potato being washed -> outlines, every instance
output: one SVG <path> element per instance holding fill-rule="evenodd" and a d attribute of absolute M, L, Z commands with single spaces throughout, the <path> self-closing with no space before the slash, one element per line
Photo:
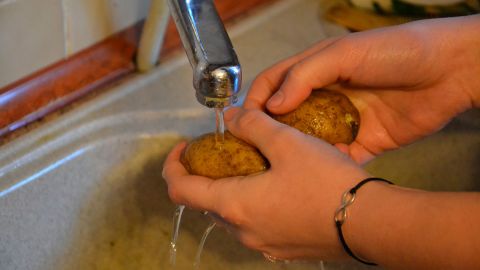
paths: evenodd
<path fill-rule="evenodd" d="M 297 129 L 309 135 L 325 140 L 331 144 L 342 143 L 349 144 L 354 141 L 359 129 L 360 121 L 359 113 L 348 97 L 338 92 L 320 89 L 312 91 L 311 95 L 297 108 L 293 111 L 283 115 L 272 115 L 274 119 Z"/>
<path fill-rule="evenodd" d="M 332 144 L 339 143 L 350 144 L 356 138 L 360 123 L 359 112 L 344 94 L 327 90 L 315 90 L 295 111 L 282 115 L 271 116 L 278 121 L 291 126 L 305 133 L 322 139 Z M 223 143 L 217 143 L 214 132 L 196 138 L 189 143 L 182 154 L 181 161 L 189 173 L 208 177 L 214 179 L 236 176 L 248 175 L 265 171 L 269 166 L 268 162 L 256 148 L 237 138 L 227 131 Z"/>
<path fill-rule="evenodd" d="M 215 133 L 208 133 L 196 138 L 188 144 L 181 156 L 181 161 L 189 173 L 208 177 L 214 179 L 236 176 L 248 175 L 266 170 L 269 167 L 268 162 L 260 152 L 254 147 L 234 136 L 230 132 L 226 131 L 224 135 L 224 143 L 217 142 Z"/>

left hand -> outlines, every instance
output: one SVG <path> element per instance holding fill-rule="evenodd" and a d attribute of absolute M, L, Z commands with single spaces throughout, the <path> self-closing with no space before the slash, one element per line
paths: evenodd
<path fill-rule="evenodd" d="M 261 73 L 253 83 L 245 100 L 244 107 L 248 109 L 265 109 L 274 114 L 284 114 L 297 108 L 310 94 L 313 89 L 328 87 L 345 94 L 349 97 L 360 112 L 361 123 L 357 138 L 349 145 L 337 144 L 338 148 L 348 154 L 359 163 L 364 163 L 386 151 L 398 149 L 438 131 L 454 117 L 465 110 L 480 106 L 480 39 L 478 33 L 480 26 L 480 15 L 418 21 L 402 25 L 349 34 L 339 38 L 323 40 L 311 48 L 279 63 Z"/>
<path fill-rule="evenodd" d="M 226 112 L 225 118 L 228 129 L 236 136 L 256 146 L 270 162 L 272 168 L 260 174 L 214 180 L 200 176 L 190 175 L 179 161 L 180 156 L 185 144 L 178 145 L 169 155 L 164 165 L 163 176 L 167 182 L 170 197 L 176 204 L 183 204 L 193 208 L 212 212 L 224 221 L 227 228 L 246 246 L 280 259 L 337 259 L 347 257 L 338 240 L 333 220 L 334 212 L 340 203 L 342 193 L 353 186 L 362 179 L 368 177 L 367 173 L 347 156 L 334 147 L 323 141 L 304 134 L 290 127 L 277 122 L 259 110 L 246 110 L 239 108 L 232 108 Z"/>

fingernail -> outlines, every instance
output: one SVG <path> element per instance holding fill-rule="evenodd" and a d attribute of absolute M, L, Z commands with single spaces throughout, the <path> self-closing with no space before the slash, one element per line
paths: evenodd
<path fill-rule="evenodd" d="M 267 105 L 270 107 L 276 107 L 280 105 L 283 101 L 284 100 L 284 96 L 283 92 L 279 91 L 269 100 Z"/>
<path fill-rule="evenodd" d="M 224 113 L 224 120 L 227 121 L 231 121 L 234 117 L 236 114 L 240 109 L 239 107 L 230 107 L 232 108 L 228 108 Z"/>

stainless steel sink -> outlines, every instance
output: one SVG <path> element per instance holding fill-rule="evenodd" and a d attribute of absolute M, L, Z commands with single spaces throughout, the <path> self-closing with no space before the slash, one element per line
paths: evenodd
<path fill-rule="evenodd" d="M 169 149 L 182 138 L 197 135 L 214 129 L 214 113 L 198 104 L 191 85 L 191 69 L 182 53 L 147 75 L 135 75 L 94 100 L 84 104 L 22 137 L 0 148 L 0 269 L 168 269 L 168 251 L 174 207 L 169 201 L 161 174 L 162 162 Z M 386 155 L 367 166 L 372 172 L 407 185 L 435 189 L 447 189 L 454 186 L 458 189 L 478 190 L 480 186 L 472 181 L 479 178 L 479 137 L 477 115 L 456 120 L 445 131 L 399 152 Z M 260 11 L 229 29 L 243 68 L 246 88 L 256 74 L 276 61 L 301 50 L 332 33 L 343 33 L 343 30 L 320 21 L 318 17 L 318 0 L 286 0 Z M 267 263 L 262 256 L 241 246 L 229 235 L 218 228 L 207 242 L 200 269 L 319 269 L 319 263 L 304 264 L 294 263 L 288 265 Z M 177 269 L 191 269 L 199 239 L 208 222 L 207 218 L 194 211 L 187 211 L 182 224 Z M 367 269 L 357 263 L 347 264 L 327 264 L 325 269 Z M 449 183 L 444 186 L 433 181 L 425 181 L 437 177 Z"/>

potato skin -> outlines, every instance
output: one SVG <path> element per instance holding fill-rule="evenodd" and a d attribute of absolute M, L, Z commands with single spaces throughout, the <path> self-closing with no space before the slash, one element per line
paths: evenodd
<path fill-rule="evenodd" d="M 338 92 L 322 89 L 312 91 L 310 97 L 305 100 L 298 108 L 291 112 L 283 115 L 273 115 L 272 117 L 278 121 L 293 127 L 307 134 L 323 139 L 331 144 L 342 143 L 349 144 L 355 140 L 360 124 L 360 118 L 358 110 L 346 96 Z"/>
<path fill-rule="evenodd" d="M 215 137 L 215 133 L 208 133 L 196 138 L 187 145 L 181 156 L 182 163 L 190 174 L 199 175 L 215 179 L 236 176 L 243 176 L 261 172 L 266 170 L 269 166 L 268 162 L 256 148 L 237 138 L 227 131 L 225 132 L 224 143 L 217 143 Z"/>

